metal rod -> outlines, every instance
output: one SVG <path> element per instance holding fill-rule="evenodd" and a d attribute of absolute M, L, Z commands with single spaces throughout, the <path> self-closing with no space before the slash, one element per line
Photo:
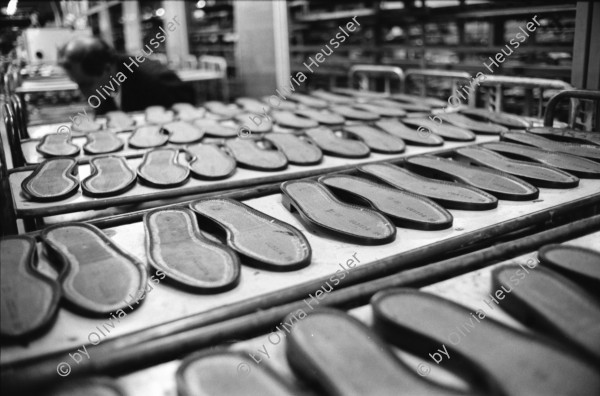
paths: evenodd
<path fill-rule="evenodd" d="M 567 91 L 562 91 L 553 96 L 548 102 L 545 113 L 544 118 L 544 126 L 551 127 L 553 124 L 554 114 L 556 107 L 560 101 L 566 98 L 570 98 L 585 99 L 595 101 L 596 103 L 600 103 L 600 91 L 580 90 L 565 90 Z"/>

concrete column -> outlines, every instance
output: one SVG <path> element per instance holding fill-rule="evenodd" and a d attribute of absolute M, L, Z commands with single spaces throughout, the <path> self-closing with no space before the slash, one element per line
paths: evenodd
<path fill-rule="evenodd" d="M 131 1 L 126 1 L 122 2 L 122 6 L 124 23 L 124 30 L 125 52 L 131 54 L 138 54 L 142 47 L 141 19 L 139 5 L 137 0 L 133 0 Z"/>
<path fill-rule="evenodd" d="M 171 22 L 175 23 L 175 29 L 171 32 L 170 30 L 165 43 L 166 54 L 169 61 L 183 61 L 189 54 L 189 44 L 186 9 L 184 1 L 178 1 L 166 0 L 162 2 L 162 6 L 165 10 L 165 14 L 163 18 L 164 24 L 163 28 L 168 29 L 167 25 Z"/>
<path fill-rule="evenodd" d="M 237 76 L 241 83 L 242 95 L 256 97 L 275 94 L 276 87 L 290 84 L 289 46 L 287 12 L 287 4 L 284 0 L 260 1 L 237 1 L 233 3 L 234 9 L 234 25 L 238 40 L 235 53 Z"/>

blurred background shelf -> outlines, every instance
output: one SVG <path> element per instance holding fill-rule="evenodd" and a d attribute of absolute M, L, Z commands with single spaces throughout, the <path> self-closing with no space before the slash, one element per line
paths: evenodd
<path fill-rule="evenodd" d="M 378 64 L 391 64 L 405 68 L 430 68 L 467 71 L 474 74 L 485 69 L 482 63 L 501 49 L 533 15 L 537 15 L 541 25 L 536 29 L 522 46 L 496 70 L 498 74 L 532 77 L 554 78 L 568 81 L 571 75 L 576 5 L 574 1 L 555 4 L 541 1 L 521 2 L 512 1 L 500 2 L 476 1 L 331 1 L 306 0 L 289 2 L 291 66 L 293 70 L 302 70 L 304 59 L 318 51 L 329 39 L 332 31 L 345 19 L 356 16 L 361 25 L 361 35 L 353 35 L 327 59 L 327 65 L 336 64 L 336 68 L 320 68 L 318 77 L 310 83 L 323 88 L 334 81 L 339 85 L 345 85 L 343 70 L 347 71 L 353 63 Z"/>

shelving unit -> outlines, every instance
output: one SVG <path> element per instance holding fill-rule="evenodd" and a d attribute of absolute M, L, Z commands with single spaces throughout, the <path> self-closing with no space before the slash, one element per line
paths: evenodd
<path fill-rule="evenodd" d="M 428 68 L 466 71 L 475 74 L 486 70 L 482 63 L 497 52 L 536 14 L 541 24 L 531 36 L 494 73 L 498 74 L 570 80 L 573 49 L 575 16 L 575 1 L 552 4 L 540 1 L 527 2 L 527 6 L 520 2 L 497 2 L 458 0 L 453 2 L 424 0 L 419 2 L 403 1 L 329 1 L 301 0 L 289 2 L 290 38 L 290 52 L 292 72 L 304 70 L 303 62 L 319 50 L 329 40 L 330 32 L 355 15 L 361 24 L 360 34 L 351 35 L 307 82 L 307 86 L 328 88 L 334 85 L 345 86 L 347 72 L 352 63 L 379 64 L 399 66 L 406 70 L 410 68 Z M 449 86 L 440 86 L 438 91 L 440 96 L 448 95 Z M 407 87 L 417 93 L 419 87 Z"/>
<path fill-rule="evenodd" d="M 207 0 L 202 8 L 198 8 L 197 2 L 185 2 L 187 18 L 190 55 L 196 56 L 207 55 L 220 56 L 226 59 L 228 67 L 228 76 L 232 78 L 235 74 L 235 65 L 234 56 L 235 44 L 237 40 L 234 30 L 233 23 L 233 2 L 230 0 L 222 0 L 216 1 Z"/>

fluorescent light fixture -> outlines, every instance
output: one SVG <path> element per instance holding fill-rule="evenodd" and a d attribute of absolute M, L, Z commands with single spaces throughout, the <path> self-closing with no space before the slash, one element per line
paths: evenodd
<path fill-rule="evenodd" d="M 15 14 L 16 13 L 18 0 L 10 0 L 6 8 L 6 14 L 11 16 Z"/>

